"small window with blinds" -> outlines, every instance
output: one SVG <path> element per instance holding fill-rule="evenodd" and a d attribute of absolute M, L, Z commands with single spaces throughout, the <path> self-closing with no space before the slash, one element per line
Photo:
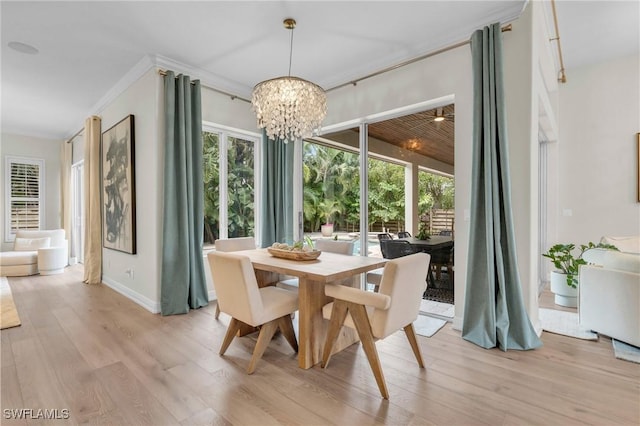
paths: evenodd
<path fill-rule="evenodd" d="M 15 237 L 17 230 L 24 229 L 39 230 L 43 224 L 44 198 L 44 160 L 26 158 L 6 157 L 5 171 L 7 187 L 5 191 L 6 196 L 5 229 L 5 241 L 12 241 Z"/>

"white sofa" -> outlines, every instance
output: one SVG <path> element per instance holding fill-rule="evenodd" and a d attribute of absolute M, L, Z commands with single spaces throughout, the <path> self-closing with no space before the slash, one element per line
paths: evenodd
<path fill-rule="evenodd" d="M 0 276 L 24 276 L 36 274 L 46 275 L 62 273 L 68 262 L 68 242 L 65 238 L 65 232 L 61 229 L 54 230 L 21 230 L 17 231 L 12 251 L 0 252 Z"/>
<path fill-rule="evenodd" d="M 580 267 L 579 278 L 579 309 L 580 325 L 602 334 L 632 345 L 640 347 L 640 236 L 634 237 L 605 237 L 600 241 L 615 245 L 620 251 L 615 251 L 600 249 L 593 249 L 585 251 L 583 258 L 589 263 Z"/>

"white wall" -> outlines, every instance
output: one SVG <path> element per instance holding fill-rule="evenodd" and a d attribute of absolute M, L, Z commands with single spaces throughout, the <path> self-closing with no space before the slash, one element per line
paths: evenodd
<path fill-rule="evenodd" d="M 53 139 L 44 139 L 4 133 L 0 136 L 0 182 L 2 202 L 2 208 L 0 208 L 0 221 L 2 228 L 2 250 L 9 250 L 13 247 L 13 243 L 5 243 L 4 226 L 5 194 L 5 156 L 27 157 L 37 159 L 43 159 L 45 163 L 45 185 L 44 189 L 45 197 L 45 208 L 43 229 L 55 229 L 61 227 L 60 184 L 60 171 L 61 145 L 64 141 Z"/>
<path fill-rule="evenodd" d="M 567 70 L 567 83 L 560 86 L 560 137 L 557 148 L 558 154 L 559 198 L 557 242 L 582 244 L 591 241 L 597 242 L 603 235 L 620 236 L 640 234 L 640 204 L 637 199 L 638 169 L 637 132 L 640 132 L 640 57 L 636 55 L 605 63 Z M 571 216 L 563 214 L 563 210 L 571 210 Z"/>
<path fill-rule="evenodd" d="M 152 312 L 159 312 L 162 248 L 163 174 L 164 153 L 163 80 L 154 66 L 101 111 L 103 132 L 129 114 L 133 114 L 135 122 L 135 143 L 137 254 L 133 255 L 113 250 L 103 249 L 103 282 L 134 300 Z M 256 132 L 255 116 L 250 110 L 250 104 L 240 100 L 232 100 L 230 97 L 202 87 L 202 112 L 203 120 L 231 127 Z M 207 284 L 209 293 L 213 295 L 213 286 L 208 276 Z M 127 270 L 133 270 L 133 276 L 127 274 Z M 205 270 L 209 267 L 205 260 Z"/>
<path fill-rule="evenodd" d="M 161 248 L 161 226 L 160 222 L 161 212 L 162 177 L 160 173 L 160 154 L 161 144 L 158 133 L 158 97 L 160 77 L 156 70 L 152 68 L 104 108 L 99 114 L 102 118 L 102 128 L 103 132 L 130 114 L 134 114 L 135 164 L 136 227 L 137 254 L 133 255 L 119 251 L 103 248 L 103 281 L 108 285 L 128 296 L 146 308 L 154 312 L 158 311 L 160 296 L 160 272 L 159 255 Z M 125 274 L 128 269 L 133 270 L 133 276 Z"/>

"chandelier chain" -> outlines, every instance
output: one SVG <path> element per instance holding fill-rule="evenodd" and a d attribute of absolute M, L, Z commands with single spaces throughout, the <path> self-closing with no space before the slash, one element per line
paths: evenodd
<path fill-rule="evenodd" d="M 291 31 L 290 40 L 290 52 L 289 63 L 288 76 L 291 77 L 292 58 L 293 44 L 293 37 L 294 29 L 292 28 L 289 30 Z"/>

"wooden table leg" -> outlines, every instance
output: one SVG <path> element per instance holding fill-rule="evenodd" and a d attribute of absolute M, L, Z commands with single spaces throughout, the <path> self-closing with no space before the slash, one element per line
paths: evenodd
<path fill-rule="evenodd" d="M 300 368 L 307 369 L 322 361 L 322 352 L 328 326 L 328 320 L 324 320 L 322 313 L 322 307 L 332 299 L 325 297 L 323 283 L 316 282 L 303 278 L 299 278 L 299 346 L 298 359 Z M 343 327 L 335 344 L 333 353 L 338 352 L 358 341 L 357 332 L 347 327 Z M 354 281 L 350 278 L 349 283 Z"/>

